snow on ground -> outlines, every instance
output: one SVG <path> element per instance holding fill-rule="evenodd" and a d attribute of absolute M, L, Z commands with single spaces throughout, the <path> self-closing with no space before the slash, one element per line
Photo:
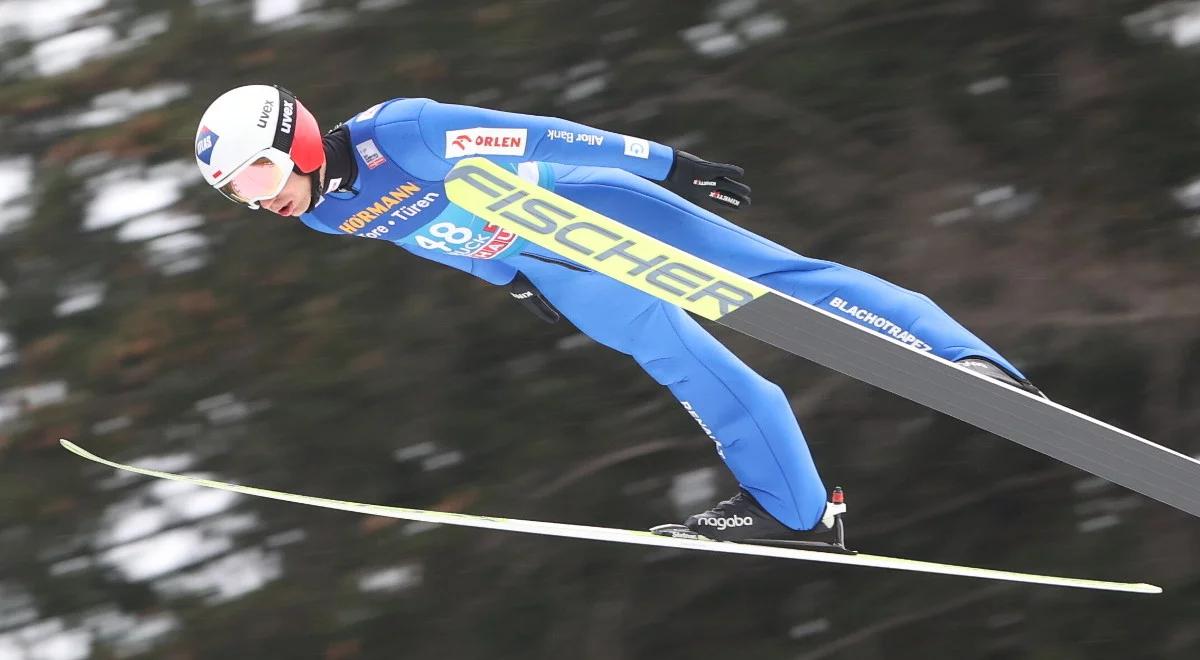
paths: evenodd
<path fill-rule="evenodd" d="M 299 14 L 305 9 L 306 0 L 255 0 L 252 17 L 256 24 L 270 23 Z"/>
<path fill-rule="evenodd" d="M 173 615 L 162 612 L 144 615 L 130 615 L 113 608 L 87 616 L 82 627 L 93 631 L 99 639 L 107 642 L 114 646 L 119 657 L 127 657 L 147 652 L 162 640 L 179 628 L 179 621 Z"/>
<path fill-rule="evenodd" d="M 158 238 L 182 231 L 196 228 L 203 224 L 202 217 L 196 214 L 183 214 L 167 211 L 162 211 L 149 214 L 123 224 L 117 233 L 118 240 L 125 242 L 143 241 Z"/>
<path fill-rule="evenodd" d="M 1191 46 L 1200 42 L 1200 10 L 1177 17 L 1170 26 L 1170 36 L 1172 43 L 1179 47 Z"/>
<path fill-rule="evenodd" d="M 394 450 L 392 456 L 395 461 L 401 462 L 423 458 L 430 456 L 438 451 L 437 445 L 433 442 L 429 441 L 425 441 Z"/>
<path fill-rule="evenodd" d="M 759 4 L 758 0 L 722 0 L 716 3 L 710 14 L 717 20 L 696 25 L 681 31 L 682 38 L 697 54 L 714 58 L 727 56 L 744 49 L 749 44 L 781 36 L 787 30 L 787 20 L 780 15 L 769 11 L 756 12 Z"/>
<path fill-rule="evenodd" d="M 165 11 L 150 13 L 138 16 L 129 25 L 127 32 L 131 41 L 139 42 L 167 32 L 170 26 L 169 14 Z"/>
<path fill-rule="evenodd" d="M 38 613 L 32 596 L 22 587 L 16 584 L 0 582 L 0 629 L 9 629 L 15 626 L 26 624 L 37 619 Z"/>
<path fill-rule="evenodd" d="M 108 418 L 94 423 L 91 427 L 91 431 L 93 435 L 100 436 L 124 430 L 132 426 L 133 419 L 126 415 L 119 415 L 114 417 Z"/>
<path fill-rule="evenodd" d="M 189 231 L 182 231 L 148 241 L 144 246 L 149 264 L 167 276 L 177 275 L 199 269 L 208 263 L 209 257 L 207 249 L 211 241 L 203 235 Z"/>
<path fill-rule="evenodd" d="M 43 134 L 48 134 L 114 125 L 128 120 L 138 114 L 164 106 L 189 94 L 190 88 L 185 83 L 171 82 L 160 82 L 136 90 L 125 88 L 109 91 L 92 98 L 89 109 L 40 120 L 31 124 L 31 130 Z"/>
<path fill-rule="evenodd" d="M 832 626 L 828 618 L 822 617 L 815 619 L 809 620 L 793 626 L 789 629 L 788 635 L 791 639 L 796 640 L 811 636 L 828 632 Z"/>
<path fill-rule="evenodd" d="M 92 26 L 38 42 L 32 50 L 34 69 L 40 76 L 51 76 L 69 72 L 88 60 L 111 54 L 111 48 L 116 42 L 116 32 L 110 26 Z"/>
<path fill-rule="evenodd" d="M 767 12 L 746 18 L 738 24 L 737 29 L 748 41 L 754 42 L 776 37 L 781 35 L 786 31 L 787 23 L 785 19 L 774 13 Z"/>
<path fill-rule="evenodd" d="M 23 386 L 14 387 L 0 392 L 0 422 L 6 421 L 4 410 L 28 411 L 59 403 L 67 399 L 68 387 L 65 381 L 59 380 Z"/>
<path fill-rule="evenodd" d="M 16 352 L 14 348 L 14 343 L 10 335 L 0 331 L 0 368 L 10 365 L 16 362 L 17 358 Z"/>
<path fill-rule="evenodd" d="M 441 453 L 429 457 L 423 460 L 421 466 L 423 471 L 432 471 L 456 465 L 462 462 L 464 456 L 462 452 L 458 450 L 452 450 Z"/>
<path fill-rule="evenodd" d="M 747 15 L 757 8 L 760 0 L 718 0 L 713 9 L 713 14 L 718 18 L 724 20 L 734 19 Z"/>
<path fill-rule="evenodd" d="M 146 253 L 149 263 L 165 274 L 172 275 L 196 269 L 208 262 L 205 251 L 209 241 L 198 233 L 187 231 L 202 226 L 203 220 L 199 215 L 176 212 L 168 209 L 182 198 L 184 188 L 200 177 L 196 169 L 189 161 L 175 161 L 148 168 L 130 167 L 114 169 L 91 178 L 88 187 L 93 196 L 85 208 L 84 228 L 92 231 L 122 225 L 117 232 L 117 239 L 124 242 L 147 241 Z"/>
<path fill-rule="evenodd" d="M 360 0 L 357 7 L 357 11 L 381 11 L 400 7 L 409 4 L 410 0 Z"/>
<path fill-rule="evenodd" d="M 251 403 L 240 400 L 236 395 L 230 392 L 227 392 L 205 398 L 195 402 L 194 407 L 196 411 L 206 416 L 208 423 L 215 425 L 229 424 L 242 421 L 252 414 L 254 407 Z"/>
<path fill-rule="evenodd" d="M 936 226 L 944 226 L 969 220 L 980 221 L 1010 221 L 1028 214 L 1041 200 L 1040 194 L 1031 191 L 1023 192 L 1013 185 L 1002 185 L 986 187 L 981 185 L 976 187 L 970 198 L 970 204 L 936 214 L 929 220 Z"/>
<path fill-rule="evenodd" d="M 95 178 L 88 183 L 94 194 L 85 211 L 84 228 L 88 230 L 102 229 L 114 226 L 136 217 L 162 209 L 175 203 L 182 198 L 182 182 L 172 177 L 153 178 L 140 176 L 133 170 L 126 168 Z"/>
<path fill-rule="evenodd" d="M 125 11 L 102 11 L 106 6 L 105 0 L 0 0 L 0 42 L 16 37 L 30 40 L 33 44 L 29 54 L 0 60 L 0 72 L 7 75 L 27 77 L 52 76 L 70 72 L 89 60 L 106 57 L 135 48 L 154 36 L 165 33 L 169 28 L 169 14 L 164 11 L 130 18 Z"/>
<path fill-rule="evenodd" d="M 1156 40 L 1167 41 L 1179 48 L 1193 47 L 1200 44 L 1200 2 L 1194 1 L 1183 2 L 1177 1 L 1163 2 L 1125 17 L 1123 23 L 1127 31 L 1133 36 L 1147 40 Z"/>
<path fill-rule="evenodd" d="M 63 317 L 93 309 L 101 304 L 104 298 L 106 286 L 102 281 L 83 283 L 66 287 L 59 292 L 61 298 L 54 311 L 56 317 Z"/>
<path fill-rule="evenodd" d="M 192 454 L 168 454 L 147 456 L 134 459 L 131 463 L 151 469 L 177 473 L 189 470 L 198 458 Z M 145 478 L 130 472 L 115 469 L 95 485 L 104 490 L 123 489 Z M 128 417 L 120 416 L 96 424 L 114 427 L 118 430 L 129 426 L 131 421 Z M 169 441 L 176 438 L 169 437 L 171 434 L 169 430 L 164 435 L 164 439 Z M 102 433 L 94 427 L 93 432 Z"/>
<path fill-rule="evenodd" d="M 0 158 L 0 235 L 27 220 L 30 210 L 28 204 L 21 201 L 31 193 L 33 178 L 33 159 L 28 156 Z"/>
<path fill-rule="evenodd" d="M 1009 88 L 1011 84 L 1009 78 L 1002 76 L 995 76 L 971 82 L 966 88 L 968 93 L 976 96 L 983 95 L 1003 90 Z"/>
<path fill-rule="evenodd" d="M 69 29 L 76 19 L 86 13 L 106 6 L 105 0 L 0 0 L 0 31 L 12 29 L 25 38 L 40 39 L 64 32 Z"/>
<path fill-rule="evenodd" d="M 696 470 L 677 474 L 672 479 L 668 495 L 676 511 L 690 514 L 699 507 L 707 507 L 716 499 L 718 474 L 716 468 L 702 468 Z"/>
<path fill-rule="evenodd" d="M 205 596 L 207 604 L 215 604 L 229 601 L 259 589 L 282 576 L 282 554 L 257 547 L 252 547 L 222 557 L 197 568 L 163 580 L 155 585 L 155 589 L 168 596 Z"/>
<path fill-rule="evenodd" d="M 729 31 L 722 22 L 711 22 L 694 26 L 683 31 L 682 36 L 695 52 L 706 57 L 720 57 L 728 55 L 743 49 L 745 46 L 741 38 L 736 34 Z"/>
<path fill-rule="evenodd" d="M 120 658 L 147 652 L 164 638 L 179 628 L 179 621 L 171 614 L 161 613 L 131 615 L 112 607 L 89 610 L 77 625 L 68 626 L 65 618 L 60 617 L 16 627 L 8 627 L 0 636 L 0 658 L 7 660 L 71 660 L 91 657 L 93 644 L 100 641 L 112 647 Z"/>
<path fill-rule="evenodd" d="M 561 101 L 567 103 L 581 100 L 593 96 L 602 92 L 608 87 L 608 80 L 606 76 L 602 75 L 598 75 L 571 83 L 561 94 Z"/>
<path fill-rule="evenodd" d="M 138 466 L 148 469 L 170 472 L 180 472 L 190 469 L 197 459 L 194 454 L 183 452 L 169 454 L 146 456 L 131 461 Z"/>
<path fill-rule="evenodd" d="M 237 549 L 237 537 L 258 527 L 260 523 L 256 515 L 230 511 L 239 498 L 237 494 L 174 481 L 159 480 L 146 485 L 124 499 L 108 507 L 102 517 L 102 526 L 95 539 L 96 544 L 105 549 L 98 553 L 99 561 L 110 566 L 130 581 L 150 580 L 157 591 L 167 596 L 203 596 L 210 602 L 220 602 L 235 598 L 258 589 L 283 575 L 280 553 L 255 546 Z M 179 454 L 138 461 L 136 463 L 176 469 L 188 467 L 193 459 L 189 455 Z"/>
<path fill-rule="evenodd" d="M 90 656 L 93 636 L 87 631 L 76 628 L 67 628 L 62 618 L 54 618 L 33 623 L 0 635 L 0 656 L 8 660 L 84 660 Z"/>
<path fill-rule="evenodd" d="M 229 551 L 234 547 L 230 537 L 209 537 L 198 525 L 168 531 L 112 548 L 101 555 L 102 561 L 116 569 L 126 581 L 143 581 L 161 577 L 204 559 L 208 559 Z"/>
<path fill-rule="evenodd" d="M 0 400 L 0 429 L 7 422 L 18 419 L 20 416 L 20 407 L 14 403 Z"/>
<path fill-rule="evenodd" d="M 358 589 L 363 592 L 391 593 L 421 585 L 423 577 L 423 571 L 421 565 L 412 563 L 403 565 L 371 570 L 358 578 Z"/>
<path fill-rule="evenodd" d="M 35 409 L 60 403 L 66 400 L 68 395 L 68 387 L 66 381 L 62 380 L 49 381 L 26 387 L 17 388 L 20 397 L 25 401 L 25 405 L 31 409 Z"/>
<path fill-rule="evenodd" d="M 1175 189 L 1172 194 L 1175 200 L 1184 208 L 1190 210 L 1200 209 L 1200 178 L 1195 178 L 1189 182 Z"/>
<path fill-rule="evenodd" d="M 238 499 L 238 494 L 173 481 L 157 480 L 148 484 L 129 497 L 109 506 L 103 514 L 101 530 L 96 534 L 96 542 L 103 546 L 117 546 L 141 539 L 151 539 L 162 530 L 189 521 L 194 521 L 219 515 L 230 509 Z"/>

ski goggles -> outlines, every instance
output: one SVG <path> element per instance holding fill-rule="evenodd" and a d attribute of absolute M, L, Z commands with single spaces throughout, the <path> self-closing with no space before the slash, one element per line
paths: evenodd
<path fill-rule="evenodd" d="M 217 188 L 223 195 L 235 203 L 244 204 L 253 209 L 261 208 L 257 202 L 275 197 L 282 191 L 293 168 L 292 160 L 285 152 L 270 146 L 249 159 L 235 170 L 228 182 Z"/>

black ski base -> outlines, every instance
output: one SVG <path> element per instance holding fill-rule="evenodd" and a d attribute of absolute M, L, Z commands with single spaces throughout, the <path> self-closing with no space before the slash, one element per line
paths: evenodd
<path fill-rule="evenodd" d="M 842 515 L 837 515 L 834 520 L 834 531 L 835 540 L 830 542 L 793 540 L 781 539 L 750 539 L 739 542 L 754 545 L 793 548 L 847 555 L 857 555 L 858 551 L 847 548 L 845 544 L 845 530 Z"/>
<path fill-rule="evenodd" d="M 843 545 L 838 544 L 812 541 L 798 541 L 775 539 L 750 539 L 737 542 L 741 543 L 754 545 L 790 548 L 809 550 L 832 553 L 833 554 L 856 555 L 859 551 L 849 549 Z"/>

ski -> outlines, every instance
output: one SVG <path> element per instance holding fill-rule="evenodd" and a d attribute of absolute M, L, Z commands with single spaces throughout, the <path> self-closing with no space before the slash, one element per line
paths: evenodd
<path fill-rule="evenodd" d="M 561 537 L 712 552 L 770 557 L 1005 581 L 1075 588 L 1150 594 L 1163 593 L 1161 588 L 1151 584 L 1113 582 L 1022 573 L 927 562 L 864 554 L 841 554 L 811 550 L 659 536 L 651 532 L 525 520 L 384 506 L 322 498 L 233 484 L 122 464 L 95 455 L 66 439 L 60 439 L 62 446 L 82 458 L 123 471 L 246 495 L 330 509 L 415 521 Z"/>
<path fill-rule="evenodd" d="M 1200 461 L 1075 411 L 981 375 L 735 274 L 525 181 L 481 157 L 461 160 L 445 178 L 449 199 L 483 219 L 543 247 L 651 295 L 817 363 L 949 415 L 1196 516 L 1200 516 Z"/>

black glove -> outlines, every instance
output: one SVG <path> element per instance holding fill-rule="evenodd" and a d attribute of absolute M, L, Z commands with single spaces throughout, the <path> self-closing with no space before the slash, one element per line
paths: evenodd
<path fill-rule="evenodd" d="M 707 199 L 732 209 L 738 209 L 751 205 L 750 187 L 738 180 L 744 175 L 743 168 L 734 165 L 708 162 L 686 152 L 675 150 L 675 159 L 671 169 L 664 181 L 660 182 L 665 188 L 695 203 Z"/>
<path fill-rule="evenodd" d="M 559 312 L 549 303 L 532 283 L 523 274 L 518 272 L 516 276 L 509 286 L 509 294 L 518 301 L 542 321 L 553 324 L 558 322 L 561 317 Z"/>

